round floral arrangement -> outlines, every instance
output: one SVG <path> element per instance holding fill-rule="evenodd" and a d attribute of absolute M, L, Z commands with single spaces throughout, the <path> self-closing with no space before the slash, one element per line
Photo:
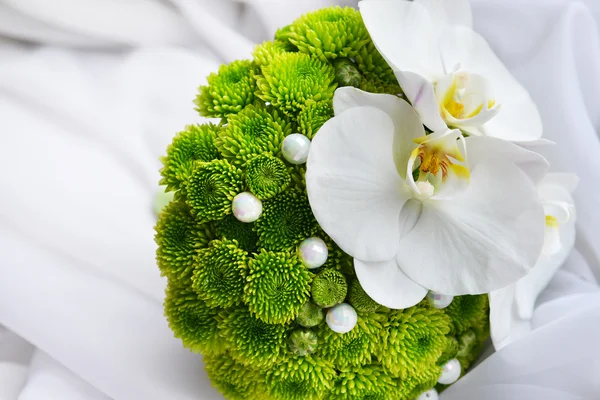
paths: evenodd
<path fill-rule="evenodd" d="M 471 30 L 469 3 L 460 0 L 428 1 L 363 1 L 359 10 L 335 7 L 309 13 L 278 31 L 273 40 L 257 46 L 251 60 L 240 60 L 221 67 L 200 90 L 195 102 L 199 113 L 215 122 L 189 126 L 175 136 L 163 159 L 162 182 L 175 197 L 161 212 L 156 226 L 157 262 L 168 283 L 164 310 L 173 331 L 186 347 L 203 355 L 209 378 L 227 399 L 341 399 L 364 400 L 431 399 L 466 372 L 479 355 L 491 329 L 496 347 L 514 340 L 525 326 L 536 296 L 572 246 L 572 177 L 547 175 L 547 161 L 523 143 L 544 144 L 538 112 L 526 91 L 512 78 L 481 37 Z"/>

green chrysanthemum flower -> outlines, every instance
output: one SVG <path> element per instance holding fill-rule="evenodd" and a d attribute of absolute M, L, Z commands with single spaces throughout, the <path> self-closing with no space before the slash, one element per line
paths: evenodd
<path fill-rule="evenodd" d="M 296 245 L 305 239 L 312 236 L 316 233 L 318 228 L 306 195 L 296 190 L 288 190 L 271 199 L 263 202 L 263 212 L 261 216 L 255 223 L 255 228 L 259 237 L 259 245 L 268 250 L 277 251 L 284 251 L 294 249 Z"/>
<path fill-rule="evenodd" d="M 244 301 L 256 316 L 267 323 L 276 324 L 285 324 L 295 319 L 301 307 L 309 298 L 310 284 L 312 275 L 302 263 L 296 255 L 283 252 L 271 252 L 263 249 L 250 263 L 244 290 Z"/>
<path fill-rule="evenodd" d="M 306 168 L 306 164 L 302 164 L 300 165 L 294 165 L 289 167 L 288 171 L 290 172 L 291 178 L 290 188 L 303 192 L 305 192 L 306 185 L 305 180 Z"/>
<path fill-rule="evenodd" d="M 462 335 L 458 337 L 458 342 L 457 357 L 461 357 L 463 358 L 468 356 L 477 342 L 477 338 L 475 332 L 472 330 L 466 330 Z"/>
<path fill-rule="evenodd" d="M 286 41 L 276 40 L 268 41 L 256 46 L 253 52 L 254 61 L 259 67 L 263 67 L 272 63 L 279 55 L 290 52 L 296 52 L 299 50 L 290 43 Z"/>
<path fill-rule="evenodd" d="M 310 300 L 303 304 L 299 311 L 296 319 L 296 323 L 302 326 L 307 328 L 314 327 L 318 325 L 322 322 L 324 318 L 324 314 L 322 309 Z"/>
<path fill-rule="evenodd" d="M 476 324 L 484 320 L 488 319 L 488 295 L 466 295 L 455 297 L 450 305 L 445 309 L 445 313 L 451 318 L 457 334 L 459 335 Z"/>
<path fill-rule="evenodd" d="M 254 223 L 244 223 L 240 221 L 233 215 L 229 215 L 215 223 L 217 236 L 224 239 L 234 240 L 238 242 L 238 247 L 250 253 L 254 252 L 257 248 L 258 237 L 256 233 L 253 229 Z"/>
<path fill-rule="evenodd" d="M 291 332 L 288 338 L 288 347 L 290 351 L 294 354 L 298 356 L 305 356 L 314 352 L 317 348 L 318 343 L 318 339 L 317 335 L 313 332 L 309 330 L 305 329 L 298 329 Z"/>
<path fill-rule="evenodd" d="M 225 343 L 221 338 L 218 323 L 220 319 L 218 309 L 211 308 L 202 300 L 198 296 L 194 291 L 186 287 L 180 287 L 170 282 L 166 290 L 166 296 L 164 305 L 165 309 L 165 313 L 170 327 L 173 331 L 176 337 L 181 339 L 185 347 L 195 352 L 200 352 L 204 354 L 213 354 L 225 351 Z"/>
<path fill-rule="evenodd" d="M 371 298 L 367 294 L 362 287 L 358 279 L 354 279 L 351 283 L 349 289 L 348 300 L 351 305 L 358 311 L 367 312 L 374 312 L 381 306 Z"/>
<path fill-rule="evenodd" d="M 270 389 L 270 393 L 273 399 L 282 400 L 317 400 L 322 398 L 323 393 L 327 392 L 332 387 L 332 382 L 336 374 L 335 370 L 327 363 L 312 357 L 308 356 L 291 358 L 285 362 L 278 365 L 268 372 L 266 381 Z"/>
<path fill-rule="evenodd" d="M 250 159 L 257 155 L 267 153 L 275 156 L 280 152 L 283 139 L 292 132 L 291 124 L 284 118 L 280 116 L 274 109 L 263 106 L 248 106 L 238 114 L 230 117 L 226 129 L 222 130 L 215 143 L 222 155 L 235 165 L 242 166 Z"/>
<path fill-rule="evenodd" d="M 386 346 L 378 349 L 378 357 L 383 365 L 392 375 L 404 378 L 412 375 L 429 365 L 434 365 L 443 353 L 447 345 L 446 335 L 450 332 L 451 321 L 442 311 L 424 306 L 414 306 L 414 307 L 402 310 L 392 310 L 388 315 L 388 321 L 385 325 L 382 333 Z"/>
<path fill-rule="evenodd" d="M 333 107 L 331 101 L 323 101 L 317 102 L 313 100 L 310 100 L 306 102 L 305 106 L 298 114 L 297 122 L 298 120 L 299 131 L 310 139 L 312 139 L 317 132 L 322 126 L 326 122 L 333 117 Z"/>
<path fill-rule="evenodd" d="M 239 362 L 247 366 L 252 366 L 255 368 L 269 367 L 285 359 L 285 355 L 287 351 L 286 343 L 288 326 L 279 324 L 269 324 L 259 319 L 244 308 L 240 307 L 235 309 L 226 316 L 221 327 L 221 335 L 228 340 L 231 355 Z"/>
<path fill-rule="evenodd" d="M 262 399 L 266 395 L 264 385 L 260 385 L 262 378 L 260 372 L 249 368 L 235 361 L 232 357 L 227 354 L 221 354 L 219 355 L 210 355 L 204 357 L 205 368 L 212 383 L 228 400 L 237 400 Z"/>
<path fill-rule="evenodd" d="M 203 222 L 216 220 L 220 220 L 231 213 L 232 199 L 244 189 L 242 171 L 228 163 L 227 160 L 215 160 L 197 166 L 192 173 L 185 188 L 187 202 L 196 216 L 199 222 Z"/>
<path fill-rule="evenodd" d="M 393 85 L 398 83 L 396 78 L 394 72 L 387 62 L 378 51 L 371 40 L 367 44 L 359 49 L 354 59 L 357 67 L 363 76 L 363 83 L 365 80 L 371 80 L 381 82 L 381 83 Z"/>
<path fill-rule="evenodd" d="M 315 276 L 311 288 L 311 293 L 313 301 L 319 306 L 325 308 L 329 308 L 340 303 L 345 299 L 347 292 L 347 284 L 344 275 L 340 272 L 334 269 L 325 269 Z"/>
<path fill-rule="evenodd" d="M 337 375 L 333 389 L 329 394 L 325 396 L 325 400 L 395 400 L 402 397 L 397 396 L 397 392 L 396 383 L 393 378 L 387 374 L 381 366 L 377 365 L 368 365 L 361 367 L 355 367 L 343 370 Z"/>
<path fill-rule="evenodd" d="M 300 51 L 325 61 L 339 57 L 353 57 L 357 55 L 359 50 L 370 42 L 370 38 L 359 12 L 353 8 L 330 7 L 306 14 L 297 19 L 293 24 L 286 29 L 279 31 L 276 37 L 281 40 L 287 40 L 296 46 Z"/>
<path fill-rule="evenodd" d="M 423 368 L 407 377 L 397 380 L 398 384 L 397 389 L 401 399 L 405 399 L 410 400 L 415 399 L 423 393 L 436 386 L 437 380 L 439 379 L 441 372 L 441 367 L 434 365 L 429 366 L 424 366 Z"/>
<path fill-rule="evenodd" d="M 276 63 L 270 64 L 262 68 L 262 76 L 258 77 L 257 82 L 258 90 L 257 94 L 263 100 L 270 103 L 277 108 L 288 114 L 295 114 L 305 106 L 309 100 L 317 101 L 331 101 L 336 87 L 335 82 L 335 72 L 332 66 L 313 58 L 303 53 L 286 53 L 278 56 Z"/>
<path fill-rule="evenodd" d="M 190 178 L 197 161 L 208 162 L 221 157 L 214 143 L 220 128 L 212 124 L 206 124 L 204 125 L 190 125 L 186 127 L 184 131 L 180 132 L 174 137 L 172 142 L 167 149 L 167 156 L 162 158 L 163 167 L 161 171 L 162 179 L 160 183 L 166 185 L 168 191 L 178 190 L 183 182 Z"/>
<path fill-rule="evenodd" d="M 259 155 L 248 161 L 246 165 L 246 182 L 251 192 L 259 199 L 264 200 L 271 198 L 284 191 L 289 185 L 291 181 L 291 177 L 285 164 L 281 159 L 268 155 Z"/>
<path fill-rule="evenodd" d="M 362 80 L 362 76 L 355 64 L 351 60 L 344 58 L 338 58 L 333 61 L 333 65 L 335 69 L 335 73 L 336 81 L 339 87 L 347 86 L 360 87 Z"/>
<path fill-rule="evenodd" d="M 175 281 L 185 282 L 191 278 L 194 266 L 194 259 L 198 248 L 205 247 L 215 236 L 212 226 L 208 224 L 198 224 L 185 203 L 178 201 L 173 201 L 166 206 L 160 214 L 156 226 L 155 242 L 158 246 L 156 255 L 157 263 L 163 275 Z"/>
<path fill-rule="evenodd" d="M 328 249 L 328 258 L 322 269 L 326 269 L 330 268 L 335 269 L 343 273 L 347 278 L 351 278 L 355 276 L 354 265 L 354 259 L 342 250 L 337 245 L 326 233 L 320 230 L 317 235 L 323 239 L 327 245 Z"/>
<path fill-rule="evenodd" d="M 383 324 L 386 318 L 384 314 L 367 313 L 359 313 L 356 327 L 348 333 L 343 334 L 339 334 L 324 326 L 319 331 L 322 341 L 319 354 L 325 359 L 329 361 L 338 369 L 348 369 L 346 368 L 370 364 L 375 353 L 382 344 L 380 335 Z"/>
<path fill-rule="evenodd" d="M 458 352 L 459 348 L 459 342 L 453 337 L 447 337 L 447 343 L 445 348 L 442 354 L 436 363 L 439 366 L 443 366 L 449 361 L 457 357 Z"/>
<path fill-rule="evenodd" d="M 255 88 L 254 69 L 256 68 L 252 62 L 247 60 L 240 60 L 220 67 L 218 73 L 213 73 L 207 78 L 208 82 L 208 86 L 200 86 L 199 93 L 194 102 L 197 107 L 197 111 L 203 116 L 207 117 L 222 118 L 239 112 L 246 106 L 253 103 L 255 98 Z"/>
<path fill-rule="evenodd" d="M 241 303 L 244 289 L 245 273 L 247 266 L 247 253 L 243 250 L 238 248 L 236 242 L 224 239 L 211 241 L 208 248 L 199 250 L 196 260 L 196 266 L 193 276 L 193 287 L 201 298 L 207 302 L 210 306 L 227 308 Z"/>
<path fill-rule="evenodd" d="M 359 86 L 360 89 L 367 92 L 374 93 L 384 94 L 399 95 L 403 93 L 402 89 L 400 87 L 397 83 L 390 83 L 383 81 L 377 77 L 368 74 L 364 76 Z"/>
<path fill-rule="evenodd" d="M 456 358 L 460 361 L 463 371 L 465 371 L 470 367 L 472 363 L 476 361 L 484 346 L 489 336 L 489 325 L 484 325 L 483 327 L 479 326 L 474 327 L 466 331 L 458 337 L 459 347 Z"/>

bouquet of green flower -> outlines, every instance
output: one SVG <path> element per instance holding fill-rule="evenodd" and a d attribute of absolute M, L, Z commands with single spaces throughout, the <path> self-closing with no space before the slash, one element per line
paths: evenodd
<path fill-rule="evenodd" d="M 466 372 L 479 355 L 491 329 L 497 347 L 514 340 L 536 296 L 571 246 L 573 178 L 547 175 L 547 161 L 523 143 L 542 143 L 540 117 L 528 94 L 507 71 L 480 36 L 471 30 L 469 2 L 458 0 L 366 0 L 358 9 L 333 7 L 310 13 L 278 31 L 273 40 L 257 46 L 251 60 L 240 60 L 220 67 L 199 90 L 195 103 L 201 116 L 216 118 L 214 123 L 191 125 L 175 136 L 163 160 L 162 182 L 175 197 L 161 212 L 156 226 L 157 262 L 168 283 L 164 309 L 171 328 L 186 347 L 203 355 L 209 378 L 227 399 L 321 400 L 334 399 L 368 400 L 431 399 Z"/>

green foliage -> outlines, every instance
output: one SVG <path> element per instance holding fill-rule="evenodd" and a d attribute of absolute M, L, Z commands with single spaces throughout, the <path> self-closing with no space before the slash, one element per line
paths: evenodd
<path fill-rule="evenodd" d="M 217 236 L 226 239 L 237 241 L 238 247 L 250 253 L 254 252 L 257 248 L 258 237 L 256 233 L 253 229 L 253 223 L 244 223 L 240 221 L 231 214 L 215 223 Z"/>
<path fill-rule="evenodd" d="M 297 19 L 294 23 L 285 30 L 279 31 L 275 38 L 282 40 L 286 40 L 296 46 L 299 50 L 325 62 L 338 57 L 354 57 L 358 54 L 359 50 L 363 48 L 370 42 L 370 38 L 359 12 L 351 8 L 330 7 L 306 14 Z"/>
<path fill-rule="evenodd" d="M 258 371 L 247 367 L 237 362 L 229 354 L 221 354 L 217 355 L 209 355 L 204 357 L 204 361 L 209 378 L 214 386 L 229 400 L 263 399 L 265 395 L 264 388 L 260 383 L 262 379 L 261 375 Z"/>
<path fill-rule="evenodd" d="M 257 155 L 265 154 L 277 155 L 280 151 L 283 138 L 292 133 L 291 124 L 274 109 L 263 106 L 248 106 L 238 114 L 230 117 L 226 129 L 222 130 L 215 143 L 221 154 L 233 164 L 237 166 L 242 166 L 250 159 Z"/>
<path fill-rule="evenodd" d="M 357 311 L 368 312 L 374 312 L 381 306 L 371 298 L 367 294 L 362 287 L 358 279 L 354 279 L 350 285 L 348 296 L 348 301 Z"/>
<path fill-rule="evenodd" d="M 386 346 L 378 349 L 378 357 L 388 372 L 395 376 L 403 378 L 413 375 L 424 369 L 429 365 L 433 365 L 442 355 L 447 345 L 446 335 L 450 332 L 450 321 L 443 311 L 425 306 L 416 306 L 402 310 L 392 310 L 388 316 L 388 320 L 385 324 L 383 333 Z"/>
<path fill-rule="evenodd" d="M 329 308 L 340 303 L 345 299 L 347 292 L 347 284 L 344 275 L 340 272 L 334 269 L 325 269 L 318 274 L 314 279 L 311 288 L 311 293 L 313 301 L 319 306 L 325 308 Z"/>
<path fill-rule="evenodd" d="M 251 61 L 245 60 L 240 60 L 220 67 L 218 73 L 213 73 L 207 78 L 208 86 L 201 86 L 198 94 L 194 102 L 197 106 L 196 110 L 204 117 L 222 118 L 239 112 L 246 106 L 254 102 L 256 86 L 254 76 L 255 66 Z"/>
<path fill-rule="evenodd" d="M 302 241 L 314 235 L 317 231 L 318 227 L 309 204 L 307 195 L 296 190 L 288 190 L 275 197 L 263 202 L 263 214 L 255 223 L 255 228 L 259 237 L 259 245 L 265 249 L 275 251 L 288 251 L 293 249 Z"/>
<path fill-rule="evenodd" d="M 335 71 L 331 65 L 310 57 L 303 53 L 285 53 L 277 56 L 277 63 L 268 64 L 262 68 L 262 76 L 257 77 L 258 95 L 263 101 L 271 103 L 275 107 L 287 114 L 295 114 L 305 106 L 309 100 L 317 101 L 331 101 L 335 88 Z"/>
<path fill-rule="evenodd" d="M 488 301 L 486 296 L 457 296 L 449 307 L 438 311 L 425 302 L 404 310 L 391 310 L 376 303 L 364 291 L 354 272 L 353 258 L 340 249 L 318 225 L 307 198 L 305 179 L 307 165 L 290 165 L 281 159 L 281 141 L 295 131 L 313 139 L 323 124 L 333 117 L 333 92 L 339 86 L 352 86 L 371 93 L 402 94 L 393 71 L 376 49 L 356 9 L 334 7 L 308 14 L 278 31 L 275 39 L 255 47 L 252 60 L 230 62 L 208 78 L 208 85 L 201 87 L 195 102 L 202 116 L 221 118 L 220 124 L 189 125 L 174 137 L 163 160 L 162 182 L 174 197 L 159 215 L 156 226 L 157 264 L 168 281 L 164 311 L 173 332 L 192 351 L 203 353 L 209 378 L 228 400 L 411 400 L 436 385 L 443 364 L 456 357 L 465 371 L 476 359 L 489 335 Z M 350 303 L 358 313 L 357 327 L 345 334 L 334 333 L 324 321 L 324 309 L 344 301 Z M 313 235 L 322 238 L 330 250 L 325 265 L 310 271 L 297 259 L 298 245 Z M 248 190 L 263 201 L 263 214 L 253 223 L 242 223 L 232 215 L 231 204 L 235 195 Z"/>
<path fill-rule="evenodd" d="M 195 352 L 200 352 L 204 354 L 214 354 L 223 352 L 225 349 L 225 343 L 220 336 L 220 331 L 218 325 L 220 318 L 218 309 L 211 308 L 202 300 L 198 296 L 194 291 L 186 287 L 181 287 L 170 282 L 166 289 L 165 308 L 165 313 L 170 327 L 173 331 L 176 337 L 181 339 L 185 347 Z"/>
<path fill-rule="evenodd" d="M 299 310 L 296 320 L 296 323 L 302 326 L 307 328 L 314 327 L 318 325 L 322 322 L 324 318 L 324 314 L 322 309 L 313 302 L 309 300 L 310 301 L 305 302 Z"/>
<path fill-rule="evenodd" d="M 232 212 L 231 207 L 232 201 L 235 196 L 243 191 L 243 178 L 242 171 L 228 163 L 227 160 L 212 160 L 214 161 L 200 164 L 195 168 L 190 177 L 185 189 L 187 202 L 199 222 L 204 222 L 216 220 L 220 220 Z"/>
<path fill-rule="evenodd" d="M 232 310 L 229 314 L 225 313 L 224 320 L 222 324 L 222 336 L 228 340 L 230 348 L 230 354 L 239 362 L 247 366 L 251 366 L 255 368 L 269 367 L 285 360 L 287 351 L 287 342 L 286 344 L 288 326 L 280 324 L 268 324 L 250 313 L 250 311 L 243 307 L 239 307 Z"/>
<path fill-rule="evenodd" d="M 248 161 L 246 165 L 246 182 L 251 192 L 259 199 L 264 200 L 271 198 L 284 191 L 289 185 L 291 181 L 291 177 L 285 164 L 281 159 L 266 154 L 257 156 Z"/>
<path fill-rule="evenodd" d="M 301 307 L 308 299 L 312 276 L 296 255 L 284 252 L 272 252 L 263 249 L 250 263 L 244 290 L 244 300 L 250 310 L 260 319 L 271 324 L 285 324 L 295 319 Z"/>
<path fill-rule="evenodd" d="M 181 185 L 189 179 L 197 162 L 208 162 L 221 157 L 214 143 L 220 129 L 218 126 L 209 123 L 204 125 L 187 125 L 184 131 L 180 132 L 174 137 L 172 142 L 167 149 L 167 155 L 161 159 L 163 166 L 161 170 L 162 180 L 159 182 L 167 186 L 167 191 L 171 191 L 180 189 Z"/>
<path fill-rule="evenodd" d="M 214 238 L 214 232 L 211 225 L 198 223 L 192 215 L 188 206 L 184 202 L 174 201 L 166 206 L 160 214 L 155 229 L 155 241 L 158 246 L 156 254 L 157 263 L 163 275 L 175 281 L 185 282 L 191 278 L 197 249 L 204 247 Z"/>
<path fill-rule="evenodd" d="M 304 107 L 298 114 L 297 122 L 298 120 L 299 131 L 310 139 L 312 139 L 317 132 L 326 121 L 333 117 L 333 107 L 331 101 L 320 101 L 308 100 Z"/>
<path fill-rule="evenodd" d="M 212 241 L 207 248 L 199 250 L 196 260 L 196 267 L 193 274 L 193 288 L 206 303 L 213 307 L 230 307 L 241 303 L 244 289 L 245 275 L 247 264 L 247 253 L 243 250 L 238 248 L 236 242 L 225 239 Z"/>
<path fill-rule="evenodd" d="M 305 329 L 298 329 L 291 332 L 288 338 L 288 347 L 291 352 L 296 355 L 301 356 L 305 356 L 312 353 L 317 349 L 318 339 L 317 335 L 313 331 Z"/>

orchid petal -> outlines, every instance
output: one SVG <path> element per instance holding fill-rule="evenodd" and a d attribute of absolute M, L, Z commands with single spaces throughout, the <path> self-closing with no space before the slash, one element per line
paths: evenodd
<path fill-rule="evenodd" d="M 575 188 L 578 182 L 577 175 L 553 173 L 547 175 L 540 184 L 538 190 L 544 204 L 550 202 L 571 204 L 568 221 L 552 227 L 551 232 L 558 237 L 550 239 L 558 244 L 558 249 L 552 252 L 544 252 L 533 269 L 524 277 L 515 283 L 504 288 L 490 293 L 490 316 L 492 339 L 497 350 L 516 340 L 531 331 L 531 320 L 537 298 L 547 285 L 560 267 L 566 260 L 575 245 L 575 217 L 572 198 L 570 194 Z M 548 242 L 549 238 L 547 226 L 544 248 L 551 247 Z M 546 216 L 554 216 L 546 209 Z"/>
<path fill-rule="evenodd" d="M 573 193 L 577 187 L 579 183 L 579 178 L 577 175 L 569 173 L 550 173 L 544 177 L 540 185 L 540 190 L 543 191 L 545 186 L 555 185 L 560 187 L 565 190 L 569 193 Z M 560 198 L 561 200 L 565 200 L 565 198 Z"/>
<path fill-rule="evenodd" d="M 523 319 L 518 316 L 518 311 L 515 302 L 515 283 L 504 288 L 494 291 L 489 294 L 490 306 L 490 329 L 492 341 L 496 350 L 499 350 L 509 344 L 531 331 L 531 322 L 527 319 Z"/>
<path fill-rule="evenodd" d="M 314 215 L 321 226 L 344 251 L 356 258 L 366 261 L 385 261 L 394 257 L 396 251 L 401 229 L 399 218 L 401 209 L 410 196 L 409 190 L 398 173 L 391 154 L 394 137 L 394 127 L 392 119 L 384 112 L 372 107 L 355 107 L 344 112 L 326 122 L 313 139 L 308 160 L 306 176 L 306 185 L 309 199 Z"/>
<path fill-rule="evenodd" d="M 419 74 L 407 71 L 396 71 L 395 74 L 399 83 L 403 90 L 406 97 L 419 115 L 423 124 L 433 131 L 443 131 L 448 128 L 441 116 L 438 102 L 436 99 L 433 85 L 430 81 Z"/>
<path fill-rule="evenodd" d="M 406 274 L 418 283 L 437 292 L 453 295 L 488 293 L 508 285 L 523 277 L 535 263 L 542 249 L 544 232 L 544 212 L 535 188 L 528 177 L 517 167 L 507 160 L 489 159 L 474 166 L 471 170 L 471 183 L 465 192 L 449 201 L 429 201 L 424 203 L 422 213 L 414 228 L 400 242 L 397 262 Z"/>
<path fill-rule="evenodd" d="M 542 124 L 540 115 L 536 106 L 528 92 L 514 77 L 495 54 L 484 38 L 477 33 L 463 26 L 454 26 L 445 30 L 442 36 L 440 46 L 443 63 L 446 69 L 459 65 L 462 70 L 484 76 L 492 83 L 496 102 L 502 107 L 500 112 L 482 127 L 486 135 L 512 141 L 528 141 L 538 139 L 542 136 Z"/>
<path fill-rule="evenodd" d="M 387 113 L 393 120 L 394 118 L 395 110 L 399 107 L 401 107 L 401 104 L 406 102 L 397 96 L 388 94 L 379 94 L 366 92 L 354 87 L 347 86 L 338 88 L 335 92 L 333 102 L 334 114 L 338 115 L 349 109 L 357 107 L 368 106 L 378 108 Z"/>
<path fill-rule="evenodd" d="M 546 241 L 544 245 L 544 251 L 536 265 L 528 275 L 517 282 L 516 291 L 517 304 L 521 318 L 531 318 L 536 298 L 547 285 L 573 249 L 576 235 L 575 225 L 576 221 L 576 216 L 573 199 L 570 193 L 574 190 L 578 180 L 577 176 L 570 174 L 558 174 L 552 173 L 547 176 L 539 186 L 539 193 L 545 205 L 549 203 L 553 204 L 562 203 L 567 210 L 568 215 L 563 215 L 564 209 L 556 208 L 544 209 L 547 217 L 552 217 L 556 222 L 556 226 L 546 227 Z M 557 238 L 549 238 L 557 243 L 553 247 L 551 243 L 547 243 L 549 230 Z M 560 213 L 560 218 L 555 215 L 553 211 Z"/>
<path fill-rule="evenodd" d="M 399 173 L 404 176 L 406 168 L 411 152 L 416 146 L 414 139 L 425 135 L 425 131 L 418 115 L 412 107 L 404 100 L 396 96 L 387 94 L 376 94 L 370 93 L 351 87 L 343 87 L 336 90 L 333 101 L 335 114 L 337 115 L 349 109 L 364 106 L 369 106 L 377 108 L 388 114 L 393 121 L 395 129 L 393 145 L 394 159 Z"/>
<path fill-rule="evenodd" d="M 471 166 L 484 162 L 491 158 L 501 158 L 509 160 L 523 171 L 531 180 L 536 186 L 545 177 L 548 171 L 549 165 L 548 161 L 538 153 L 526 149 L 516 144 L 499 139 L 490 137 L 470 137 L 466 139 L 469 155 L 469 162 Z"/>
<path fill-rule="evenodd" d="M 437 26 L 433 24 L 427 8 L 414 2 L 393 0 L 369 0 L 359 2 L 360 12 L 371 37 L 378 50 L 393 68 L 398 70 L 415 72 L 431 81 L 435 80 L 444 74 L 438 50 L 436 43 L 440 32 Z"/>
<path fill-rule="evenodd" d="M 472 29 L 472 13 L 469 0 L 414 0 L 416 3 L 421 5 L 426 8 L 434 24 L 438 26 L 451 25 L 463 25 Z"/>
<path fill-rule="evenodd" d="M 394 309 L 404 309 L 415 305 L 421 301 L 426 295 L 428 290 L 412 280 L 399 268 L 394 259 L 388 261 L 372 263 L 366 262 L 355 259 L 354 264 L 357 277 L 360 282 L 362 287 L 369 296 L 378 303 L 386 307 Z"/>

